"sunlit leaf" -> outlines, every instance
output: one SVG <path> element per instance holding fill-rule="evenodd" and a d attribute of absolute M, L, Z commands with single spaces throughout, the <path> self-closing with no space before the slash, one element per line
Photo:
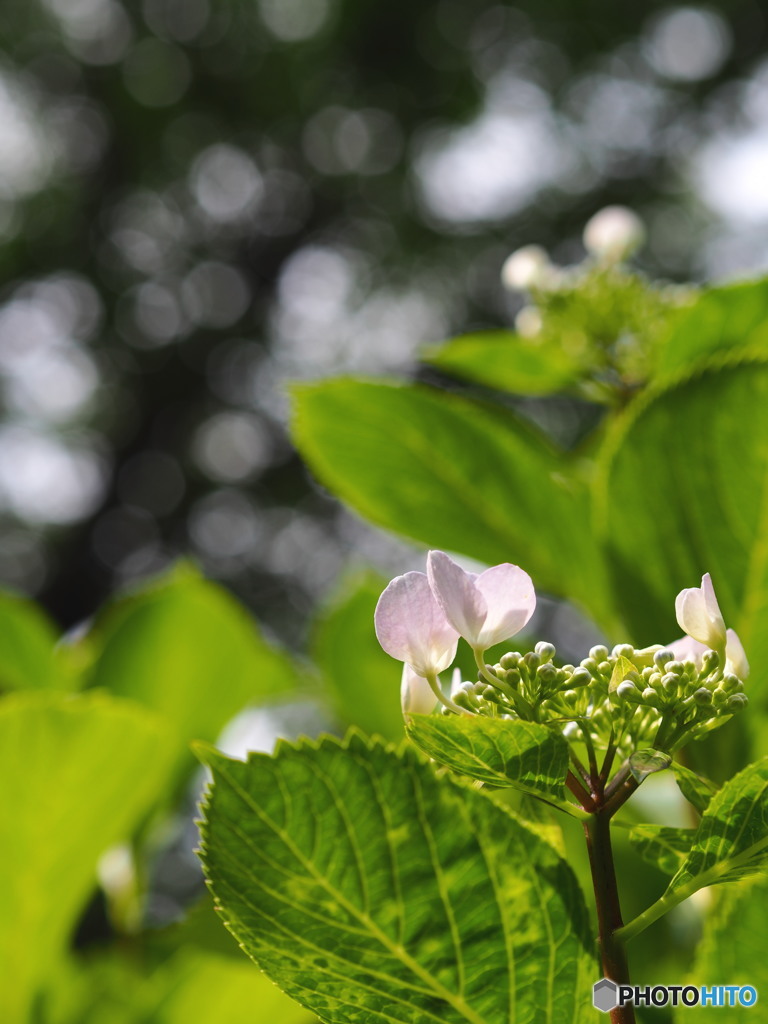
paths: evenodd
<path fill-rule="evenodd" d="M 768 279 L 715 287 L 704 291 L 690 304 L 683 307 L 672 317 L 669 327 L 660 340 L 656 368 L 657 375 L 668 376 L 691 370 L 715 354 L 739 351 L 766 355 L 768 351 Z"/>
<path fill-rule="evenodd" d="M 768 917 L 768 877 L 746 880 L 719 891 L 704 919 L 702 937 L 697 949 L 690 980 L 692 984 L 708 984 L 749 985 L 757 988 L 761 1001 L 768 990 L 768 958 L 765 954 L 765 924 Z M 720 1006 L 715 1010 L 701 1006 L 677 1010 L 675 1018 L 676 1024 L 716 1020 L 728 1024 L 742 1024 L 747 1017 L 744 1008 L 738 1004 L 734 1006 Z M 758 1007 L 753 1017 L 761 1013 Z"/>
<path fill-rule="evenodd" d="M 481 791 L 440 778 L 410 748 L 397 753 L 353 735 L 345 744 L 328 738 L 317 745 L 281 745 L 275 757 L 254 754 L 247 763 L 231 761 L 211 751 L 203 753 L 215 780 L 204 809 L 203 860 L 214 894 L 231 931 L 262 969 L 285 990 L 327 1022 L 378 1024 L 411 1021 L 426 1024 L 517 1024 L 589 1020 L 589 988 L 596 970 L 582 897 L 571 871 L 555 851 Z"/>
<path fill-rule="evenodd" d="M 54 649 L 57 638 L 54 628 L 42 611 L 32 601 L 6 591 L 0 591 L 0 620 L 2 624 L 0 631 L 0 690 L 31 689 L 41 689 L 58 685 Z"/>
<path fill-rule="evenodd" d="M 433 759 L 459 773 L 497 787 L 518 788 L 535 795 L 553 797 L 562 801 L 569 760 L 569 746 L 562 734 L 539 724 L 515 720 L 493 719 L 481 716 L 469 717 L 434 715 L 413 715 L 408 718 L 407 731 L 410 738 Z"/>
<path fill-rule="evenodd" d="M 575 380 L 582 368 L 581 361 L 568 354 L 560 342 L 552 339 L 526 339 L 510 331 L 498 330 L 466 335 L 451 340 L 442 345 L 429 348 L 421 356 L 426 362 L 457 377 L 516 394 L 531 395 L 546 395 L 557 391 Z"/>
<path fill-rule="evenodd" d="M 712 798 L 696 831 L 690 853 L 670 884 L 669 893 L 683 892 L 687 895 L 705 886 L 747 876 L 763 869 L 768 862 L 768 757 L 749 766 L 724 785 Z"/>
<path fill-rule="evenodd" d="M 336 601 L 322 612 L 316 626 L 312 647 L 313 660 L 322 673 L 334 707 L 340 720 L 346 724 L 359 726 L 364 732 L 395 740 L 403 737 L 403 718 L 400 703 L 400 682 L 401 666 L 384 653 L 375 636 L 373 621 L 375 607 L 386 581 L 369 575 L 351 582 Z"/>
<path fill-rule="evenodd" d="M 674 875 L 684 862 L 691 848 L 695 830 L 650 824 L 641 824 L 632 827 L 628 837 L 631 845 L 645 861 L 655 866 L 668 875 Z"/>
<path fill-rule="evenodd" d="M 60 954 L 95 883 L 97 859 L 107 848 L 128 837 L 159 796 L 168 779 L 169 766 L 176 753 L 174 737 L 157 717 L 138 705 L 99 694 L 71 697 L 49 693 L 8 695 L 0 704 L 0 775 L 4 781 L 0 827 L 0 1020 L 24 1023 L 47 970 Z"/>
<path fill-rule="evenodd" d="M 538 433 L 507 411 L 425 388 L 339 379 L 294 388 L 295 413 L 294 430 L 297 444 L 320 480 L 371 521 L 429 545 L 463 553 L 489 563 L 518 562 L 532 575 L 537 586 L 571 596 L 600 619 L 609 619 L 599 558 L 593 544 L 585 488 L 575 464 Z"/>
<path fill-rule="evenodd" d="M 640 400 L 612 433 L 603 461 L 597 489 L 597 512 L 611 566 L 616 598 L 637 642 L 669 642 L 681 633 L 674 617 L 674 597 L 684 587 L 697 586 L 704 572 L 710 572 L 726 622 L 739 633 L 758 681 L 768 667 L 768 632 L 762 625 L 768 616 L 768 560 L 765 556 L 766 504 L 764 497 L 768 483 L 768 365 L 757 361 L 713 370 Z"/>
<path fill-rule="evenodd" d="M 682 794 L 700 814 L 704 812 L 718 788 L 715 784 L 677 762 L 673 762 L 671 766 L 675 779 Z"/>
<path fill-rule="evenodd" d="M 97 656 L 89 679 L 91 685 L 104 687 L 119 695 L 128 696 L 164 714 L 172 722 L 182 740 L 215 739 L 224 725 L 248 702 L 266 702 L 297 687 L 295 669 L 287 656 L 265 642 L 247 611 L 219 586 L 205 580 L 188 566 L 181 566 L 155 583 L 109 606 L 97 624 L 92 640 Z"/>

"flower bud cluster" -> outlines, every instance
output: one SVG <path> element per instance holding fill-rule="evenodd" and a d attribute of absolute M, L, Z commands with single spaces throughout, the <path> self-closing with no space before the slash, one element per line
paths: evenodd
<path fill-rule="evenodd" d="M 594 647 L 580 665 L 590 676 L 589 688 L 595 710 L 602 704 L 614 717 L 618 714 L 635 741 L 648 741 L 658 748 L 678 745 L 681 740 L 701 735 L 745 707 L 748 702 L 743 682 L 729 667 L 729 663 L 715 650 L 705 649 L 699 658 L 677 659 L 674 651 L 660 646 L 639 650 L 625 644 L 614 647 L 610 654 L 604 646 Z"/>
<path fill-rule="evenodd" d="M 534 650 L 526 653 L 510 652 L 503 655 L 499 663 L 486 666 L 477 682 L 464 683 L 452 689 L 452 699 L 458 706 L 476 713 L 518 717 L 541 722 L 556 719 L 571 718 L 587 713 L 588 697 L 584 689 L 590 680 L 589 674 L 571 665 L 557 667 L 554 663 L 556 649 L 552 643 L 538 642 Z"/>

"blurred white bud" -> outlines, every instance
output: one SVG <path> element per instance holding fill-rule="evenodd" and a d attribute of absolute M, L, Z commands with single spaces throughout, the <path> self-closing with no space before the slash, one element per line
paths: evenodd
<path fill-rule="evenodd" d="M 502 266 L 501 275 L 502 282 L 507 289 L 514 291 L 523 291 L 545 286 L 549 277 L 551 266 L 547 252 L 539 245 L 528 245 L 517 250 L 508 257 Z"/>
<path fill-rule="evenodd" d="M 603 208 L 587 222 L 583 235 L 584 244 L 588 252 L 600 260 L 609 263 L 621 262 L 630 256 L 643 244 L 645 237 L 645 230 L 642 222 L 634 212 L 623 206 L 614 205 Z"/>
<path fill-rule="evenodd" d="M 525 338 L 532 338 L 537 336 L 541 331 L 543 324 L 541 313 L 536 307 L 529 305 L 523 307 L 518 313 L 514 321 L 516 329 L 519 335 Z"/>

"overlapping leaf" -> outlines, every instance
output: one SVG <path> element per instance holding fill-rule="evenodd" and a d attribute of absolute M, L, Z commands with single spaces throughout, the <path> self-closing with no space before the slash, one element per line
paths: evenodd
<path fill-rule="evenodd" d="M 677 762 L 673 762 L 671 768 L 678 786 L 683 795 L 699 813 L 703 813 L 706 809 L 718 788 L 714 783 Z"/>
<path fill-rule="evenodd" d="M 685 861 L 693 842 L 696 830 L 651 824 L 641 824 L 632 827 L 628 837 L 631 845 L 646 862 L 655 866 L 668 875 L 675 875 Z"/>
<path fill-rule="evenodd" d="M 407 731 L 410 738 L 433 759 L 461 774 L 497 787 L 520 789 L 532 794 L 562 800 L 569 759 L 569 746 L 562 734 L 539 724 L 514 720 L 491 719 L 482 716 L 468 717 L 433 715 L 413 715 L 408 718 Z"/>
<path fill-rule="evenodd" d="M 596 972 L 582 898 L 572 872 L 558 854 L 494 801 L 470 787 L 440 779 L 410 748 L 399 754 L 354 735 L 345 744 L 328 738 L 317 745 L 281 746 L 274 758 L 255 754 L 245 764 L 211 752 L 203 754 L 213 771 L 214 785 L 204 808 L 203 861 L 216 899 L 229 928 L 261 968 L 286 991 L 326 1021 L 359 1024 L 539 1024 L 588 1019 L 590 985 Z"/>
<path fill-rule="evenodd" d="M 461 336 L 427 350 L 422 356 L 426 362 L 457 377 L 516 394 L 529 395 L 545 395 L 557 392 L 577 378 L 584 362 L 584 353 L 579 359 L 570 354 L 560 341 L 539 338 L 528 340 L 510 331 L 499 330 Z"/>
<path fill-rule="evenodd" d="M 536 432 L 509 412 L 427 388 L 337 379 L 294 389 L 295 408 L 294 431 L 297 444 L 315 472 L 335 493 L 373 522 L 433 546 L 464 553 L 490 563 L 521 562 L 540 586 L 556 593 L 567 593 L 604 622 L 610 619 L 600 561 L 592 539 L 585 486 L 572 462 Z"/>
<path fill-rule="evenodd" d="M 738 631 L 758 678 L 768 666 L 768 632 L 760 626 L 768 614 L 768 501 L 768 365 L 759 360 L 711 370 L 642 399 L 616 428 L 606 449 L 596 495 L 596 508 L 610 562 L 616 599 L 638 642 L 665 642 L 680 634 L 674 619 L 673 597 L 682 587 L 696 586 L 704 572 L 710 571 L 727 624 Z"/>

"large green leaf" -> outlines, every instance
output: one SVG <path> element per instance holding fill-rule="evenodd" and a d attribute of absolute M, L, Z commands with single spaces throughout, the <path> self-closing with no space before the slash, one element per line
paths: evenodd
<path fill-rule="evenodd" d="M 747 877 L 764 871 L 768 865 L 768 757 L 750 765 L 724 785 L 711 799 L 692 838 L 690 849 L 662 897 L 655 904 L 626 927 L 625 934 L 629 938 L 657 919 L 678 903 L 704 887 Z"/>
<path fill-rule="evenodd" d="M 466 717 L 416 714 L 408 717 L 407 734 L 430 757 L 457 772 L 496 787 L 520 789 L 531 794 L 563 801 L 565 793 L 564 788 L 569 761 L 569 746 L 562 734 L 539 724 L 515 720 L 490 719 L 482 716 Z"/>
<path fill-rule="evenodd" d="M 614 432 L 605 454 L 596 495 L 597 514 L 611 566 L 616 598 L 639 643 L 668 642 L 680 633 L 674 617 L 674 597 L 681 588 L 698 585 L 702 573 L 710 571 L 727 624 L 737 630 L 751 660 L 758 685 L 768 669 L 768 631 L 763 627 L 768 615 L 768 444 L 768 364 L 752 361 L 710 370 L 638 401 Z"/>
<path fill-rule="evenodd" d="M 558 340 L 536 338 L 526 339 L 510 331 L 496 330 L 462 336 L 426 350 L 421 356 L 426 362 L 457 377 L 516 394 L 543 395 L 558 391 L 575 380 L 582 368 L 580 361 L 570 354 Z"/>
<path fill-rule="evenodd" d="M 264 642 L 247 612 L 220 587 L 202 578 L 186 564 L 137 593 L 118 600 L 102 616 L 91 639 L 97 654 L 89 679 L 90 685 L 106 687 L 115 693 L 135 699 L 169 717 L 182 740 L 215 740 L 224 725 L 247 703 L 271 699 L 296 687 L 295 669 L 287 656 Z"/>
<path fill-rule="evenodd" d="M 97 694 L 71 697 L 50 693 L 27 693 L 8 696 L 0 704 L 0 775 L 3 779 L 3 812 L 0 816 L 0 1018 L 4 1024 L 27 1024 L 30 1007 L 47 970 L 61 953 L 81 909 L 95 883 L 96 861 L 107 848 L 130 836 L 166 784 L 175 741 L 155 715 L 133 703 Z"/>
<path fill-rule="evenodd" d="M 690 371 L 698 364 L 718 353 L 738 351 L 765 355 L 768 351 L 768 279 L 715 287 L 701 293 L 691 305 L 683 307 L 672 319 L 668 330 L 659 342 L 656 373 L 664 377 Z"/>
<path fill-rule="evenodd" d="M 319 478 L 337 494 L 373 522 L 432 546 L 458 551 L 490 563 L 520 561 L 542 588 L 574 598 L 605 624 L 612 617 L 605 603 L 600 561 L 592 541 L 585 486 L 574 463 L 539 434 L 507 411 L 432 389 L 342 379 L 294 388 L 295 412 L 294 431 L 297 444 Z"/>
<path fill-rule="evenodd" d="M 688 894 L 704 886 L 745 876 L 762 869 L 768 861 L 768 757 L 749 766 L 728 782 L 712 798 L 701 819 L 689 855 L 670 884 L 669 892 L 685 889 Z"/>
<path fill-rule="evenodd" d="M 202 754 L 213 771 L 214 784 L 204 806 L 203 861 L 215 897 L 229 928 L 255 961 L 278 985 L 330 1024 L 416 1024 L 535 1024 L 589 1019 L 589 987 L 596 973 L 583 899 L 570 869 L 547 842 L 542 841 L 489 796 L 436 774 L 411 747 L 397 752 L 353 734 L 345 743 L 326 738 L 318 744 L 281 745 L 274 758 L 254 753 L 247 763 L 232 761 L 212 751 Z"/>
<path fill-rule="evenodd" d="M 706 984 L 708 988 L 715 984 L 750 985 L 756 988 L 762 1002 L 768 989 L 768 959 L 765 954 L 765 931 L 768 914 L 768 878 L 754 878 L 735 884 L 720 892 L 705 917 L 702 937 L 698 947 L 690 983 L 696 985 Z M 675 1021 L 684 1024 L 692 1022 L 715 1020 L 724 1024 L 741 1024 L 749 1018 L 744 1008 L 738 1004 L 734 1006 L 681 1008 L 676 1011 Z M 752 1018 L 759 1017 L 760 1011 L 752 1011 Z"/>
<path fill-rule="evenodd" d="M 364 732 L 395 740 L 403 737 L 403 719 L 400 703 L 400 680 L 401 666 L 384 653 L 376 638 L 373 626 L 374 609 L 386 582 L 378 577 L 367 575 L 352 581 L 334 602 L 322 612 L 315 629 L 311 651 L 314 662 L 322 672 L 336 712 L 343 723 L 360 727 Z"/>
<path fill-rule="evenodd" d="M 58 685 L 54 648 L 57 638 L 54 628 L 42 611 L 32 601 L 6 591 L 0 591 L 0 619 L 2 626 L 0 633 L 0 690 L 27 689 L 41 689 Z"/>

